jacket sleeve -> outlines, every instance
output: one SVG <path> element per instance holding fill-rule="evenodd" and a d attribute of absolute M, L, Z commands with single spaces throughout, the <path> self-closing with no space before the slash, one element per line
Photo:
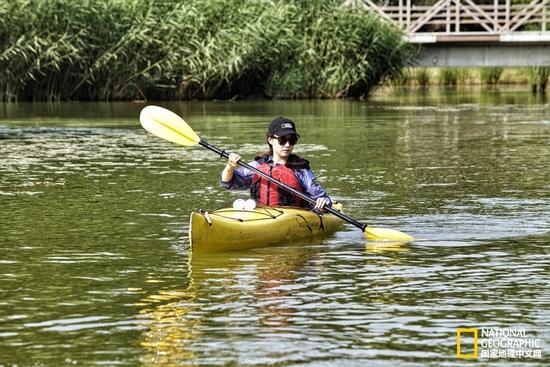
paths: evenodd
<path fill-rule="evenodd" d="M 221 180 L 221 174 L 220 177 L 220 186 L 225 188 L 229 190 L 240 189 L 246 189 L 250 188 L 254 176 L 254 172 L 246 168 L 240 166 L 235 169 L 233 177 L 229 182 L 225 182 Z M 258 162 L 254 161 L 248 164 L 256 168 L 259 166 Z"/>
<path fill-rule="evenodd" d="M 312 199 L 316 200 L 322 197 L 329 199 L 329 206 L 332 205 L 332 199 L 328 195 L 325 189 L 318 184 L 315 177 L 313 173 L 310 169 L 301 169 L 296 171 L 296 175 L 302 186 L 304 193 L 311 197 Z"/>

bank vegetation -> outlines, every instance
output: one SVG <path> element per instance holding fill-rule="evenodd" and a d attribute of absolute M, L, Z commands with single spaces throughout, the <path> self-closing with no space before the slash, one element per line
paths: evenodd
<path fill-rule="evenodd" d="M 341 6 L 340 0 L 272 0 L 197 0 L 175 1 L 129 0 L 11 0 L 0 3 L 0 100 L 118 100 L 149 99 L 226 99 L 256 97 L 279 98 L 330 98 L 367 96 L 380 83 L 395 77 L 414 54 L 414 50 L 402 40 L 400 30 L 376 17 L 361 10 Z"/>
<path fill-rule="evenodd" d="M 388 83 L 393 86 L 412 86 L 424 88 L 428 88 L 432 86 L 454 87 L 471 86 L 479 86 L 489 88 L 508 85 L 514 85 L 520 88 L 528 88 L 534 93 L 546 93 L 550 79 L 550 67 L 513 68 L 491 67 L 485 68 L 403 68 L 399 75 L 391 79 Z"/>

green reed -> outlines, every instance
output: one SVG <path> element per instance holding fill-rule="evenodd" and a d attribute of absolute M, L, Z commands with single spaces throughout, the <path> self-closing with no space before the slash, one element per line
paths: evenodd
<path fill-rule="evenodd" d="M 416 78 L 418 85 L 424 88 L 425 88 L 429 85 L 430 81 L 430 73 L 428 69 L 426 68 L 418 68 L 416 71 Z"/>
<path fill-rule="evenodd" d="M 485 68 L 480 68 L 479 71 L 480 82 L 484 85 L 489 86 L 494 86 L 498 84 L 504 70 L 502 67 L 489 67 Z"/>
<path fill-rule="evenodd" d="M 466 68 L 443 68 L 439 74 L 439 83 L 444 86 L 450 87 L 454 87 L 466 84 L 466 82 L 470 77 L 470 70 Z"/>
<path fill-rule="evenodd" d="M 550 76 L 550 67 L 534 67 L 529 69 L 529 82 L 531 89 L 532 93 L 546 93 L 546 90 Z"/>
<path fill-rule="evenodd" d="M 183 2 L 143 0 L 15 0 L 0 2 L 0 85 L 0 100 L 35 100 L 184 99 L 240 98 L 254 96 L 289 98 L 355 97 L 368 95 L 381 81 L 396 74 L 412 58 L 414 50 L 402 41 L 398 30 L 362 10 L 343 7 L 337 0 L 285 1 L 236 0 L 187 0 Z"/>

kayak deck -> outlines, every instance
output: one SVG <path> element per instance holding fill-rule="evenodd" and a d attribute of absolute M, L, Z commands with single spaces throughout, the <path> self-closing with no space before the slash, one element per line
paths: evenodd
<path fill-rule="evenodd" d="M 318 214 L 307 209 L 290 207 L 273 207 L 261 206 L 251 210 L 227 208 L 215 210 L 211 212 L 191 212 L 189 234 L 191 249 L 193 254 L 242 250 L 279 244 L 331 234 L 343 227 L 343 220 L 331 214 Z"/>

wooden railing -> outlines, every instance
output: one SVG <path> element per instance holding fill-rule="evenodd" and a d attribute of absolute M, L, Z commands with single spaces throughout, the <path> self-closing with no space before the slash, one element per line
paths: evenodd
<path fill-rule="evenodd" d="M 343 5 L 350 6 L 359 6 L 365 9 L 379 13 L 385 19 L 397 23 L 407 32 L 409 36 L 422 33 L 436 34 L 473 35 L 471 34 L 500 35 L 521 32 L 530 32 L 545 33 L 547 38 L 550 30 L 550 0 L 533 0 L 529 3 L 523 4 L 511 4 L 511 0 L 487 0 L 483 1 L 475 0 L 440 0 L 431 5 L 415 5 L 413 0 L 385 0 L 383 6 L 372 0 L 346 0 Z"/>

